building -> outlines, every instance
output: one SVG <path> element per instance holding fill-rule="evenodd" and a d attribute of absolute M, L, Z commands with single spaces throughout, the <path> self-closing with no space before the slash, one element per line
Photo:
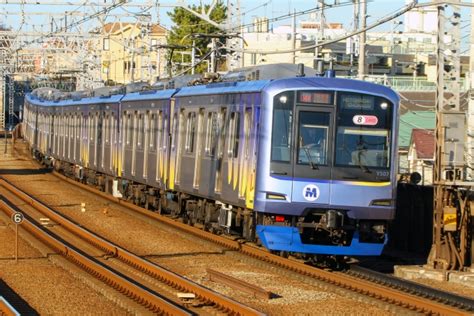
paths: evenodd
<path fill-rule="evenodd" d="M 421 176 L 421 185 L 431 185 L 433 182 L 433 171 L 435 152 L 435 139 L 434 130 L 430 129 L 413 129 L 412 131 L 407 160 L 408 159 L 409 173 L 418 172 Z"/>
<path fill-rule="evenodd" d="M 159 47 L 166 43 L 167 30 L 163 27 L 157 24 L 123 23 L 109 23 L 104 26 L 100 32 L 101 36 L 101 42 L 99 47 L 101 63 L 101 77 L 103 81 L 109 84 L 124 84 L 137 81 L 154 81 L 164 73 L 166 64 L 165 51 Z"/>
<path fill-rule="evenodd" d="M 266 51 L 277 50 L 291 50 L 295 49 L 298 51 L 281 54 L 267 54 L 245 53 L 243 55 L 242 67 L 264 64 L 285 63 L 293 63 L 297 64 L 302 63 L 309 67 L 314 67 L 316 62 L 316 49 L 298 50 L 301 48 L 311 46 L 316 44 L 323 39 L 329 39 L 344 35 L 345 31 L 341 23 L 326 23 L 323 32 L 319 23 L 313 20 L 309 21 L 301 21 L 299 26 L 284 25 L 273 28 L 268 28 L 268 20 L 264 18 L 255 19 L 255 23 L 242 34 L 246 44 L 245 49 Z"/>
<path fill-rule="evenodd" d="M 410 111 L 405 113 L 400 116 L 399 133 L 398 141 L 399 151 L 399 174 L 406 174 L 411 172 L 411 169 L 409 157 L 410 146 L 412 141 L 412 132 L 414 129 L 421 130 L 433 130 L 435 127 L 435 111 L 428 111 Z"/>

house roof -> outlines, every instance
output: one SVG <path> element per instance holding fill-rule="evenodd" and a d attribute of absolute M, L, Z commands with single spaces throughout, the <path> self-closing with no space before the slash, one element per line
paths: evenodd
<path fill-rule="evenodd" d="M 435 145 L 435 139 L 434 130 L 418 129 L 412 129 L 411 146 L 414 146 L 414 148 L 417 154 L 417 159 L 434 159 Z"/>
<path fill-rule="evenodd" d="M 412 132 L 413 129 L 430 130 L 435 128 L 435 111 L 410 111 L 400 116 L 400 120 L 399 133 L 398 143 L 400 148 L 408 148 L 410 144 Z"/>

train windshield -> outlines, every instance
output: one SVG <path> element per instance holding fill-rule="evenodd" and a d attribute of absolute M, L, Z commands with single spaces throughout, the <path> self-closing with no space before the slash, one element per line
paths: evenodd
<path fill-rule="evenodd" d="M 388 169 L 390 165 L 391 136 L 392 118 L 392 104 L 383 98 L 373 96 L 351 93 L 340 93 L 338 101 L 338 111 L 336 123 L 335 162 L 336 166 L 352 167 L 361 168 L 367 172 L 369 167 Z"/>
<path fill-rule="evenodd" d="M 326 113 L 307 111 L 301 111 L 299 114 L 299 129 L 298 133 L 299 137 L 298 148 L 298 164 L 310 164 L 314 169 L 319 165 L 327 165 L 327 147 L 330 114 Z"/>
<path fill-rule="evenodd" d="M 292 127 L 294 101 L 293 103 L 294 93 L 292 92 L 287 92 L 275 97 L 274 108 L 274 113 L 272 133 L 272 161 L 286 163 L 290 163 L 291 153 Z"/>

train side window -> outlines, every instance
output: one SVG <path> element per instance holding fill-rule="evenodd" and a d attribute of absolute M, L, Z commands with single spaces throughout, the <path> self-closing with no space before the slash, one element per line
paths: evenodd
<path fill-rule="evenodd" d="M 71 114 L 71 136 L 70 134 L 71 142 L 71 147 L 76 138 L 76 116 L 75 114 Z"/>
<path fill-rule="evenodd" d="M 67 137 L 67 129 L 68 119 L 67 115 L 63 115 L 63 133 L 62 150 L 62 156 L 65 157 L 66 157 L 66 153 Z"/>
<path fill-rule="evenodd" d="M 90 142 L 91 141 L 93 141 L 93 118 L 91 113 L 88 118 L 88 128 L 89 132 L 88 133 Z"/>
<path fill-rule="evenodd" d="M 135 112 L 133 118 L 131 130 L 133 134 L 131 144 L 134 149 L 136 148 L 138 137 L 138 123 L 139 119 L 138 112 Z"/>
<path fill-rule="evenodd" d="M 157 150 L 160 150 L 162 146 L 163 128 L 163 114 L 161 110 L 158 115 L 157 125 L 157 129 L 156 146 Z"/>
<path fill-rule="evenodd" d="M 248 159 L 250 156 L 250 148 L 249 143 L 250 139 L 251 125 L 252 112 L 251 108 L 250 108 L 246 110 L 244 118 L 244 159 Z"/>
<path fill-rule="evenodd" d="M 138 112 L 135 112 L 133 118 L 133 125 L 131 131 L 133 131 L 133 139 L 131 144 L 132 146 L 132 153 L 131 172 L 132 176 L 136 176 L 136 154 L 137 150 L 136 149 L 137 145 L 138 131 L 139 133 L 138 126 L 139 116 Z"/>
<path fill-rule="evenodd" d="M 98 138 L 98 114 L 97 112 L 94 118 L 94 122 L 93 124 L 94 136 L 93 134 L 94 140 L 96 140 L 97 142 Z"/>
<path fill-rule="evenodd" d="M 126 131 L 127 135 L 126 139 L 126 143 L 129 147 L 131 145 L 132 133 L 133 129 L 133 125 L 131 117 L 131 114 L 128 114 L 127 116 Z"/>
<path fill-rule="evenodd" d="M 65 138 L 68 138 L 69 136 L 69 115 L 66 115 L 65 118 Z M 47 118 L 48 124 L 50 120 L 50 118 L 49 114 Z M 48 132 L 50 132 L 49 129 L 49 124 L 48 125 Z"/>
<path fill-rule="evenodd" d="M 216 153 L 217 145 L 217 138 L 219 130 L 218 118 L 218 114 L 216 112 L 212 112 L 208 114 L 207 126 L 205 151 L 206 153 L 209 157 L 214 157 Z"/>
<path fill-rule="evenodd" d="M 239 132 L 240 118 L 240 114 L 236 112 L 232 112 L 234 113 L 231 113 L 229 133 L 228 152 L 229 157 L 233 158 L 237 158 L 238 157 L 238 153 L 240 137 Z"/>
<path fill-rule="evenodd" d="M 107 114 L 105 118 L 104 131 L 105 136 L 104 138 L 105 144 L 107 144 L 108 145 L 110 141 L 109 138 L 110 118 L 109 120 L 110 116 L 108 115 Z"/>
<path fill-rule="evenodd" d="M 152 152 L 155 148 L 156 134 L 156 114 L 152 113 L 154 114 L 149 115 L 149 124 L 148 122 L 149 130 L 149 147 Z"/>
<path fill-rule="evenodd" d="M 176 140 L 178 137 L 177 133 L 178 131 L 178 115 L 176 114 L 174 114 L 172 125 L 172 134 L 171 132 L 172 138 L 172 148 L 173 150 L 176 146 Z M 184 115 L 185 114 L 181 113 L 180 114 L 179 118 L 182 120 Z"/>
<path fill-rule="evenodd" d="M 192 112 L 188 114 L 187 121 L 186 133 L 185 150 L 188 153 L 193 153 L 194 151 L 194 146 L 196 130 L 196 112 Z"/>
<path fill-rule="evenodd" d="M 114 113 L 112 112 L 110 116 L 110 126 L 109 130 L 110 132 L 110 136 L 109 159 L 109 170 L 113 170 L 114 168 L 114 146 L 111 144 L 116 144 L 117 142 L 117 136 L 114 135 L 116 129 L 115 126 L 116 123 Z"/>
<path fill-rule="evenodd" d="M 226 122 L 227 117 L 226 116 L 226 110 L 224 107 L 218 115 L 218 126 L 219 134 L 217 146 L 217 156 L 222 157 L 224 153 L 224 149 L 227 126 L 229 125 L 229 122 Z"/>
<path fill-rule="evenodd" d="M 157 129 L 156 134 L 156 149 L 157 153 L 156 164 L 156 175 L 155 179 L 157 182 L 160 181 L 160 177 L 161 175 L 159 171 L 160 169 L 160 159 L 162 159 L 161 153 L 162 147 L 161 143 L 163 131 L 162 121 L 163 119 L 163 115 L 161 110 L 158 114 L 158 118 L 156 124 L 154 123 L 155 124 Z M 155 119 L 152 121 L 155 121 L 156 117 L 155 115 Z"/>
<path fill-rule="evenodd" d="M 149 111 L 146 111 L 146 114 L 144 115 L 143 122 L 143 148 L 144 152 L 143 163 L 143 178 L 148 178 L 148 153 L 150 146 L 150 119 L 151 115 Z"/>
<path fill-rule="evenodd" d="M 108 138 L 109 145 L 111 145 L 113 141 L 113 126 L 114 116 L 112 112 L 109 116 L 108 123 L 108 134 L 107 138 Z"/>
<path fill-rule="evenodd" d="M 128 126 L 129 122 L 128 120 L 128 116 L 126 112 L 125 111 L 122 117 L 123 117 L 121 129 L 123 131 L 122 140 L 124 142 L 123 146 L 128 145 Z"/>
<path fill-rule="evenodd" d="M 69 129 L 68 136 L 68 155 L 67 155 L 70 160 L 71 157 L 71 153 L 72 141 L 74 138 L 73 134 L 74 130 L 73 125 L 73 120 L 74 118 L 72 114 L 68 116 L 68 131 Z"/>
<path fill-rule="evenodd" d="M 137 144 L 138 148 L 143 148 L 143 139 L 144 129 L 143 114 L 139 114 L 138 117 L 138 126 L 137 133 L 138 131 Z"/>
<path fill-rule="evenodd" d="M 166 132 L 168 129 L 168 121 L 166 117 L 165 117 L 163 121 L 162 128 L 163 132 L 162 134 L 162 138 L 161 145 L 164 150 L 168 147 L 168 143 L 167 142 L 168 136 Z"/>

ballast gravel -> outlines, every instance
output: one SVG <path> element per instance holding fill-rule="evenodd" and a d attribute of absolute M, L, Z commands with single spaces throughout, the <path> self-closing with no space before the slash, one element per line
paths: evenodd
<path fill-rule="evenodd" d="M 33 308 L 41 315 L 111 315 L 127 315 L 126 311 L 110 301 L 62 268 L 52 264 L 48 257 L 42 255 L 23 240 L 21 232 L 19 233 L 18 252 L 19 261 L 15 264 L 15 233 L 13 227 L 4 219 L 0 219 L 0 278 L 5 282 Z M 58 256 L 53 253 L 49 256 Z"/>

